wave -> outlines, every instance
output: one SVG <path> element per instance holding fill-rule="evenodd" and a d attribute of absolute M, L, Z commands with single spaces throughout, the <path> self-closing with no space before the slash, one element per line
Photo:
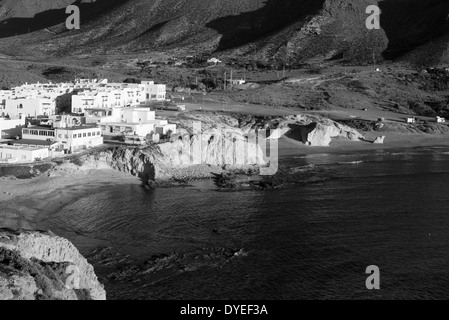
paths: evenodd
<path fill-rule="evenodd" d="M 318 166 L 315 164 L 308 164 L 310 165 L 306 165 L 297 167 L 290 168 L 290 173 L 293 173 L 291 174 L 306 172 L 316 168 Z"/>
<path fill-rule="evenodd" d="M 365 162 L 361 160 L 357 161 L 343 162 L 338 162 L 338 164 L 361 164 Z"/>

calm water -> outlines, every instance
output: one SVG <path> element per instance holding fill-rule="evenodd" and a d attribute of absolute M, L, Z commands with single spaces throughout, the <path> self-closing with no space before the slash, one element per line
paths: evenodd
<path fill-rule="evenodd" d="M 449 299 L 449 148 L 420 148 L 406 150 L 374 151 L 356 155 L 332 155 L 324 154 L 284 159 L 282 163 L 283 174 L 302 183 L 292 188 L 270 191 L 217 192 L 210 181 L 196 183 L 193 187 L 148 191 L 137 185 L 110 187 L 82 198 L 43 221 L 40 227 L 50 229 L 74 242 L 94 265 L 107 290 L 109 298 L 164 299 L 350 299 L 380 298 L 385 299 L 426 298 Z M 378 265 L 381 271 L 381 291 L 368 291 L 365 286 L 365 268 L 370 265 Z M 132 270 L 136 265 L 146 272 L 138 274 L 129 273 L 120 278 L 110 277 L 118 269 Z M 165 258 L 156 265 L 143 262 L 162 253 Z"/>

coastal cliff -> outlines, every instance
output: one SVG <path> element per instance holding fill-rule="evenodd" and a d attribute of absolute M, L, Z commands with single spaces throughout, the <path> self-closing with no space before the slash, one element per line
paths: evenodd
<path fill-rule="evenodd" d="M 179 132 L 173 136 L 170 142 L 147 146 L 135 147 L 113 147 L 83 155 L 55 167 L 48 175 L 52 176 L 65 175 L 69 171 L 85 171 L 93 169 L 113 169 L 139 177 L 145 183 L 157 181 L 178 180 L 188 180 L 194 178 L 210 178 L 212 174 L 232 170 L 253 171 L 269 165 L 272 160 L 268 155 L 268 145 L 276 147 L 277 140 L 284 136 L 299 141 L 308 146 L 329 146 L 332 139 L 337 137 L 355 141 L 359 141 L 363 139 L 362 135 L 352 128 L 318 116 L 301 115 L 286 117 L 272 117 L 268 118 L 236 115 L 200 114 L 202 115 L 191 115 L 177 121 Z"/>
<path fill-rule="evenodd" d="M 106 300 L 106 295 L 103 285 L 99 283 L 93 268 L 79 252 L 72 243 L 49 232 L 25 231 L 18 232 L 0 228 L 0 300 Z"/>

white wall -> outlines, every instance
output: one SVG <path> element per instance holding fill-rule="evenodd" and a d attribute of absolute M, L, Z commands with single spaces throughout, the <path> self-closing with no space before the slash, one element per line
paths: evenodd
<path fill-rule="evenodd" d="M 0 139 L 13 138 L 13 137 L 21 134 L 22 130 L 22 129 L 25 125 L 25 118 L 19 119 L 9 119 L 11 120 L 0 118 Z"/>
<path fill-rule="evenodd" d="M 56 102 L 52 99 L 26 98 L 21 99 L 7 99 L 5 105 L 4 109 L 0 110 L 0 114 L 3 113 L 7 114 L 12 118 L 19 118 L 20 116 L 25 117 L 31 116 L 32 117 L 41 115 L 45 115 L 50 116 L 55 114 L 56 110 Z"/>
<path fill-rule="evenodd" d="M 56 140 L 62 144 L 63 149 L 69 151 L 74 152 L 98 146 L 103 144 L 103 139 L 100 128 L 95 127 L 93 128 L 86 128 L 73 130 L 69 129 L 56 129 Z"/>
<path fill-rule="evenodd" d="M 148 123 L 146 122 L 151 121 L 155 120 L 155 112 L 150 110 L 149 108 L 144 109 L 142 108 L 125 108 L 121 110 L 121 112 L 122 116 L 121 121 L 128 123 Z"/>
<path fill-rule="evenodd" d="M 18 160 L 13 162 L 33 162 L 37 158 L 43 159 L 49 157 L 49 152 L 48 148 L 31 148 L 27 147 L 7 146 L 0 146 L 0 159 L 4 160 L 7 159 L 16 159 Z"/>

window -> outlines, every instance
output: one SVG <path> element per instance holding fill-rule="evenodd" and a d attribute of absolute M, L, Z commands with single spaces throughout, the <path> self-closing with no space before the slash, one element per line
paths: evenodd
<path fill-rule="evenodd" d="M 74 140 L 77 136 L 75 133 L 73 136 Z"/>
<path fill-rule="evenodd" d="M 89 131 L 88 136 L 89 137 L 91 137 L 91 133 Z"/>
<path fill-rule="evenodd" d="M 79 133 L 78 136 L 78 138 L 81 138 L 81 133 Z"/>
<path fill-rule="evenodd" d="M 83 137 L 86 137 L 86 133 L 83 133 Z"/>
<path fill-rule="evenodd" d="M 26 155 L 22 155 L 22 160 L 26 160 L 27 159 Z"/>

